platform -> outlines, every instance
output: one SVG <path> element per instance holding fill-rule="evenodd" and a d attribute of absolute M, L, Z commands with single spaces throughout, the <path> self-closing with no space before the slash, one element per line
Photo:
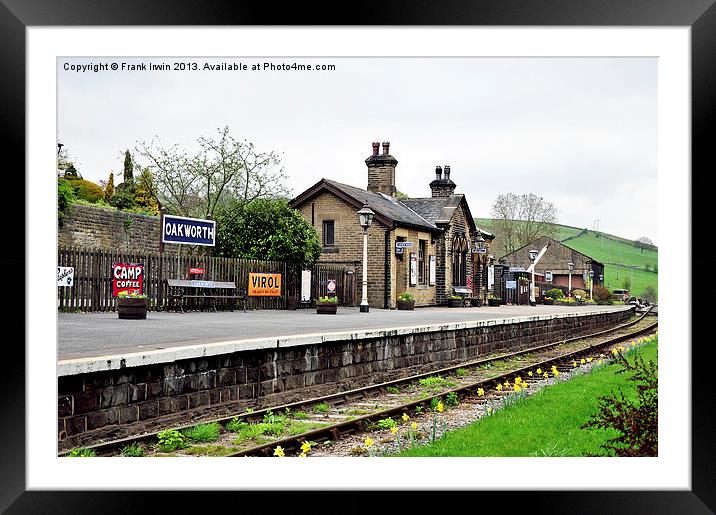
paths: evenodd
<path fill-rule="evenodd" d="M 146 320 L 119 320 L 116 313 L 58 314 L 58 376 L 158 363 L 238 351 L 284 347 L 342 340 L 353 340 L 390 333 L 394 334 L 467 328 L 549 318 L 578 316 L 629 309 L 629 306 L 549 306 L 537 305 L 470 308 L 420 308 L 410 311 L 372 309 L 369 313 L 360 313 L 358 308 L 341 307 L 337 315 L 317 315 L 315 311 L 306 309 L 291 311 L 262 310 L 249 312 L 193 312 L 187 313 L 149 312 Z"/>

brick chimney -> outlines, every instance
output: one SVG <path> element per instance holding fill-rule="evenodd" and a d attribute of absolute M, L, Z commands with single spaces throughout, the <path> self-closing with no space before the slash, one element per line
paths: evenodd
<path fill-rule="evenodd" d="M 450 166 L 446 164 L 443 170 L 440 166 L 437 166 L 435 172 L 437 177 L 429 184 L 432 192 L 432 198 L 448 197 L 454 193 L 456 185 L 450 178 Z"/>
<path fill-rule="evenodd" d="M 379 155 L 379 143 L 373 141 L 372 145 L 373 151 L 372 155 L 365 160 L 368 170 L 368 185 L 367 190 L 372 192 L 381 193 L 394 196 L 397 190 L 395 184 L 395 169 L 398 162 L 394 157 L 389 154 L 389 150 L 390 142 L 382 142 L 383 153 Z"/>

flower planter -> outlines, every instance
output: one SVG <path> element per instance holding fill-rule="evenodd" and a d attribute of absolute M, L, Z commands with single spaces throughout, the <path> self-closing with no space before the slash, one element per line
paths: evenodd
<path fill-rule="evenodd" d="M 414 310 L 415 302 L 414 300 L 397 300 L 397 309 L 400 310 Z"/>
<path fill-rule="evenodd" d="M 543 304 L 546 305 L 552 305 L 554 304 L 554 300 L 550 298 L 544 298 L 543 300 Z"/>
<path fill-rule="evenodd" d="M 316 310 L 317 314 L 337 314 L 338 303 L 320 303 L 316 302 Z"/>
<path fill-rule="evenodd" d="M 494 307 L 498 307 L 500 304 L 500 299 L 492 298 L 488 298 L 488 306 Z"/>
<path fill-rule="evenodd" d="M 463 303 L 463 299 L 448 299 L 448 307 L 454 308 L 461 307 L 462 307 Z"/>
<path fill-rule="evenodd" d="M 472 300 L 471 298 L 471 305 L 474 307 L 480 307 L 482 306 L 482 302 L 481 299 L 477 298 L 473 298 Z"/>
<path fill-rule="evenodd" d="M 147 298 L 117 298 L 117 311 L 119 319 L 146 319 L 147 314 L 148 302 Z"/>

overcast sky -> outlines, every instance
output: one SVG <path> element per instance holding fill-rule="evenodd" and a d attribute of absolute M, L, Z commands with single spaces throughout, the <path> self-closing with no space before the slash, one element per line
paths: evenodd
<path fill-rule="evenodd" d="M 363 188 L 368 184 L 365 160 L 371 153 L 371 141 L 391 141 L 390 152 L 397 160 L 396 188 L 412 197 L 427 197 L 436 165 L 449 165 L 458 192 L 466 195 L 474 217 L 489 217 L 494 198 L 503 193 L 535 193 L 558 206 L 560 224 L 592 228 L 597 220 L 602 231 L 633 239 L 645 236 L 657 243 L 657 61 L 653 58 L 403 58 L 259 59 L 255 58 L 185 59 L 198 64 L 198 71 L 65 71 L 67 64 L 171 63 L 177 59 L 58 58 L 58 135 L 85 180 L 107 180 L 110 170 L 122 174 L 123 151 L 158 136 L 163 144 L 195 149 L 198 136 L 215 136 L 219 127 L 228 126 L 233 136 L 253 142 L 258 150 L 280 152 L 293 196 L 325 177 Z M 333 71 L 251 71 L 253 63 L 335 64 Z M 202 71 L 203 64 L 240 63 L 248 65 L 248 71 Z"/>

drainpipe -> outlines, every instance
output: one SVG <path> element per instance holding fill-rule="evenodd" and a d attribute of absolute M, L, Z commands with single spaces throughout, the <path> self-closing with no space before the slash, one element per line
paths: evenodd
<path fill-rule="evenodd" d="M 385 266 L 384 289 L 384 309 L 390 309 L 390 282 L 391 270 L 390 266 L 391 262 L 391 241 L 392 227 L 386 231 L 385 236 Z"/>

